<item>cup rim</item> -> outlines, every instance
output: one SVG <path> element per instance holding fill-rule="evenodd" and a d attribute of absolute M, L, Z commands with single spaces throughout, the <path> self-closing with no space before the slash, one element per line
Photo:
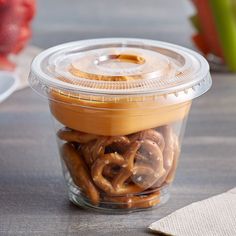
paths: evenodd
<path fill-rule="evenodd" d="M 88 100 L 88 96 L 93 97 L 93 100 L 106 101 L 124 99 L 124 97 L 141 97 L 145 100 L 146 97 L 150 97 L 161 99 L 165 103 L 178 103 L 182 101 L 187 101 L 199 96 L 206 92 L 211 87 L 212 81 L 210 76 L 208 63 L 204 57 L 192 50 L 183 47 L 168 43 L 159 41 L 143 39 L 127 38 L 104 38 L 98 39 L 84 40 L 66 43 L 48 49 L 40 53 L 33 61 L 31 67 L 31 72 L 29 76 L 29 81 L 32 88 L 45 97 L 54 100 L 50 96 L 50 91 L 58 91 L 62 94 L 65 94 L 69 96 L 79 94 L 80 98 L 84 95 Z M 164 49 L 170 49 L 186 57 L 188 61 L 195 63 L 197 69 L 191 73 L 189 78 L 183 76 L 183 83 L 178 83 L 172 87 L 169 86 L 165 88 L 160 89 L 156 86 L 152 87 L 151 85 L 147 88 L 143 89 L 125 90 L 95 89 L 92 87 L 81 86 L 81 84 L 77 86 L 54 78 L 56 74 L 51 74 L 44 70 L 47 67 L 50 60 L 56 53 L 60 52 L 64 53 L 69 50 L 74 50 L 76 48 L 109 44 L 121 43 L 125 45 L 134 44 L 144 45 L 144 49 L 148 45 L 161 47 Z M 105 81 L 88 81 L 91 83 L 101 84 Z M 106 81 L 106 84 L 113 86 L 115 81 Z"/>

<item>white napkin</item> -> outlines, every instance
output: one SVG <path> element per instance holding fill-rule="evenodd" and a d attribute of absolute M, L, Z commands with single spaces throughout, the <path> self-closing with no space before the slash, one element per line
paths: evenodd
<path fill-rule="evenodd" d="M 33 59 L 37 54 L 41 52 L 41 51 L 42 50 L 37 47 L 33 46 L 28 46 L 19 54 L 12 57 L 12 59 L 16 64 L 17 66 L 15 70 L 15 73 L 19 79 L 17 89 L 15 90 L 19 90 L 29 86 L 28 81 L 28 77 L 30 69 L 30 66 Z"/>
<path fill-rule="evenodd" d="M 227 192 L 210 198 L 208 199 L 191 204 L 183 208 L 178 210 L 164 218 L 151 224 L 149 227 L 152 231 L 159 233 L 163 233 L 167 235 L 182 236 L 236 236 L 236 187 Z"/>
<path fill-rule="evenodd" d="M 15 62 L 17 66 L 13 72 L 7 71 L 1 71 L 0 69 L 0 103 L 7 99 L 13 93 L 18 90 L 22 89 L 28 86 L 28 77 L 32 60 L 41 50 L 36 47 L 30 46 L 23 50 L 19 55 L 13 55 L 11 56 L 11 60 Z"/>

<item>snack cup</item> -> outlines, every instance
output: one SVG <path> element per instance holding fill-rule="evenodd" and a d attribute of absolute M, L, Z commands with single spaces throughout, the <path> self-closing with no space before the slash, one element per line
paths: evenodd
<path fill-rule="evenodd" d="M 208 64 L 202 56 L 188 49 L 171 44 L 151 40 L 122 38 L 88 40 L 69 43 L 57 46 L 44 51 L 35 58 L 32 64 L 29 80 L 33 89 L 48 99 L 50 110 L 55 122 L 56 132 L 63 170 L 67 185 L 70 199 L 73 203 L 85 207 L 108 212 L 129 212 L 151 208 L 165 203 L 169 197 L 169 187 L 174 179 L 181 148 L 181 142 L 186 122 L 193 98 L 200 96 L 210 88 L 212 82 L 210 77 Z"/>

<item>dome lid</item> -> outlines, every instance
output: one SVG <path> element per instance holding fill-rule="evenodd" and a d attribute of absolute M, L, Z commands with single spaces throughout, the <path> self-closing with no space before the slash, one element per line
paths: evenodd
<path fill-rule="evenodd" d="M 63 44 L 46 50 L 39 54 L 33 61 L 29 80 L 32 87 L 41 94 L 51 99 L 49 95 L 52 90 L 70 96 L 81 98 L 85 97 L 94 101 L 111 101 L 124 98 L 131 102 L 134 97 L 144 100 L 151 98 L 166 103 L 176 103 L 187 101 L 199 96 L 208 90 L 211 85 L 208 62 L 199 54 L 191 50 L 171 44 L 152 40 L 125 38 L 108 38 L 102 39 L 86 40 Z"/>

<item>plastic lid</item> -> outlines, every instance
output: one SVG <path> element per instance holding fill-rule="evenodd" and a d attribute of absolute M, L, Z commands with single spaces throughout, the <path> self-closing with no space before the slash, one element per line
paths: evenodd
<path fill-rule="evenodd" d="M 199 96 L 205 92 L 210 88 L 212 82 L 210 76 L 208 63 L 202 56 L 191 50 L 171 44 L 162 42 L 142 39 L 116 38 L 109 38 L 105 39 L 99 39 L 79 41 L 60 45 L 44 51 L 35 58 L 32 64 L 30 76 L 30 83 L 33 88 L 41 94 L 51 99 L 49 95 L 52 90 L 68 96 L 72 95 L 82 100 L 85 95 L 87 100 L 90 95 L 92 100 L 105 101 L 110 101 L 127 98 L 130 102 L 135 97 L 144 100 L 148 98 L 158 100 L 163 103 L 176 103 L 187 101 Z"/>

